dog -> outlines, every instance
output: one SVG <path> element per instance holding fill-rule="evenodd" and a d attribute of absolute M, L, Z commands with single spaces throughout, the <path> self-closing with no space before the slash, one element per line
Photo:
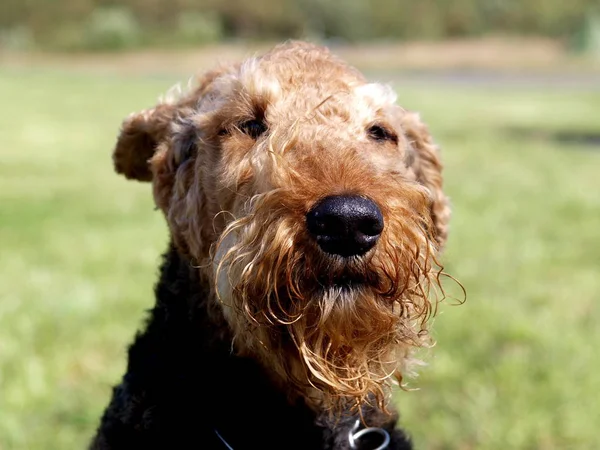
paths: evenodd
<path fill-rule="evenodd" d="M 90 447 L 94 449 L 170 448 L 201 449 L 410 449 L 412 440 L 397 426 L 398 414 L 390 403 L 390 391 L 415 369 L 414 350 L 431 344 L 427 326 L 439 302 L 441 266 L 438 260 L 447 238 L 450 206 L 442 187 L 442 168 L 438 148 L 418 114 L 399 107 L 391 87 L 367 81 L 361 73 L 321 46 L 295 41 L 281 44 L 263 55 L 212 70 L 194 79 L 187 89 L 172 93 L 151 109 L 130 115 L 123 123 L 113 155 L 115 170 L 129 179 L 151 182 L 155 204 L 165 216 L 171 240 L 164 256 L 156 289 L 156 302 L 144 329 L 129 348 L 127 372 L 115 390 Z"/>

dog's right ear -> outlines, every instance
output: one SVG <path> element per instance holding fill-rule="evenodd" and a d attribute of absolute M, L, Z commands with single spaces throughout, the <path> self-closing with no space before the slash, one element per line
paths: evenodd
<path fill-rule="evenodd" d="M 141 181 L 152 181 L 152 173 L 149 162 L 155 151 L 158 144 L 166 137 L 175 114 L 176 106 L 165 103 L 148 110 L 132 114 L 123 122 L 113 155 L 114 166 L 117 173 L 123 174 L 126 178 Z"/>
<path fill-rule="evenodd" d="M 419 182 L 429 189 L 431 197 L 431 212 L 436 232 L 436 240 L 442 249 L 446 243 L 448 232 L 448 224 L 450 217 L 449 201 L 443 190 L 442 164 L 439 155 L 439 149 L 434 143 L 427 126 L 421 120 L 417 113 L 406 111 L 402 118 L 402 125 L 409 143 L 412 154 L 412 161 L 411 165 Z"/>

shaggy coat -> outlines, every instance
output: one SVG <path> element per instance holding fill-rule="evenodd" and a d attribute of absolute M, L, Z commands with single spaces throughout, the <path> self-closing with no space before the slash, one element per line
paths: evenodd
<path fill-rule="evenodd" d="M 179 254 L 172 244 L 164 257 L 160 278 L 155 290 L 157 302 L 152 311 L 145 330 L 138 335 L 130 348 L 127 371 L 120 385 L 114 388 L 113 397 L 103 417 L 91 450 L 167 449 L 222 450 L 228 449 L 217 433 L 235 450 L 254 449 L 272 450 L 349 449 L 348 433 L 358 417 L 355 412 L 348 412 L 337 418 L 313 410 L 301 401 L 291 405 L 282 391 L 273 385 L 267 372 L 254 359 L 234 356 L 231 350 L 231 338 L 223 319 L 214 320 L 219 314 L 209 302 L 207 280 L 201 280 L 196 272 Z M 370 425 L 385 428 L 391 435 L 390 450 L 411 449 L 408 438 L 395 426 L 398 415 L 390 415 L 365 407 L 363 414 Z M 358 449 L 374 449 L 379 442 L 367 442 Z"/>
<path fill-rule="evenodd" d="M 125 120 L 113 156 L 116 170 L 128 178 L 152 182 L 155 203 L 165 216 L 171 235 L 156 291 L 156 303 L 146 327 L 130 348 L 128 369 L 104 415 L 92 449 L 142 448 L 263 449 L 350 449 L 349 432 L 359 419 L 362 427 L 381 427 L 391 434 L 390 450 L 410 448 L 409 440 L 395 425 L 398 417 L 390 404 L 391 389 L 415 368 L 414 349 L 431 345 L 427 325 L 443 292 L 438 282 L 443 270 L 436 259 L 446 240 L 450 209 L 444 192 L 438 150 L 419 116 L 395 104 L 396 96 L 388 86 L 367 82 L 364 76 L 323 48 L 295 41 L 239 64 L 222 67 L 198 77 L 187 90 L 170 95 L 153 108 L 132 115 Z M 360 439 L 358 449 L 376 449 L 378 437 Z M 336 221 L 360 220 L 360 235 Z M 323 220 L 325 203 L 333 216 Z"/>

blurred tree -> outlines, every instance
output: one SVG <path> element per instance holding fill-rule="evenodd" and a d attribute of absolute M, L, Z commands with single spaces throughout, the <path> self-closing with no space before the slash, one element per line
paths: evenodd
<path fill-rule="evenodd" d="M 437 39 L 495 33 L 550 36 L 572 41 L 581 34 L 582 27 L 589 27 L 587 19 L 599 5 L 599 0 L 572 0 L 565 2 L 549 0 L 345 0 L 256 0 L 249 2 L 243 0 L 1 0 L 0 5 L 0 36 L 10 36 L 0 40 L 0 44 L 30 40 L 41 47 L 66 48 L 122 48 L 135 45 L 194 44 L 219 39 L 269 39 L 294 38 L 306 36 L 353 41 L 371 39 Z"/>

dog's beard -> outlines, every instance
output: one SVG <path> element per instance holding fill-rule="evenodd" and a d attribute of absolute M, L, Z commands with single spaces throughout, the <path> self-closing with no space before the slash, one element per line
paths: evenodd
<path fill-rule="evenodd" d="M 391 384 L 411 371 L 411 350 L 430 344 L 426 323 L 434 312 L 441 268 L 435 260 L 435 243 L 429 232 L 431 227 L 420 210 L 388 219 L 385 231 L 374 250 L 363 257 L 346 259 L 322 253 L 304 232 L 302 224 L 280 211 L 265 197 L 253 213 L 231 223 L 218 243 L 214 261 L 217 296 L 223 303 L 224 314 L 235 334 L 235 347 L 241 353 L 258 357 L 266 367 L 291 393 L 306 397 L 317 392 L 319 406 L 335 411 L 351 408 L 369 402 L 385 409 Z"/>

